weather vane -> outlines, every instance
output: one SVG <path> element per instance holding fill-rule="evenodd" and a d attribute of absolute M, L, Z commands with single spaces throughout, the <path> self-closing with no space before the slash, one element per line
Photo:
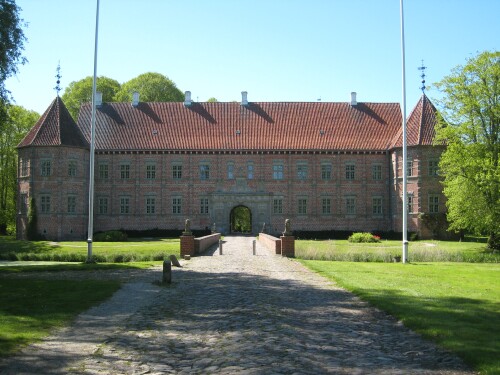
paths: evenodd
<path fill-rule="evenodd" d="M 422 64 L 421 67 L 418 67 L 418 70 L 421 70 L 422 73 L 421 74 L 422 81 L 421 82 L 422 84 L 421 89 L 424 94 L 426 88 L 425 85 L 425 70 L 428 67 L 424 66 L 424 60 L 422 60 Z"/>
<path fill-rule="evenodd" d="M 60 73 L 60 62 L 58 62 L 57 70 L 56 68 L 57 73 L 55 77 L 57 78 L 56 85 L 55 89 L 57 93 L 57 96 L 59 96 L 59 92 L 61 91 L 60 82 L 60 80 L 62 77 Z"/>

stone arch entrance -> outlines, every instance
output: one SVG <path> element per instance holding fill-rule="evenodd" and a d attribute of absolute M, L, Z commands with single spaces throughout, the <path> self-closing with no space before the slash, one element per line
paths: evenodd
<path fill-rule="evenodd" d="M 247 206 L 241 205 L 233 207 L 230 213 L 230 233 L 252 233 L 252 214 L 250 209 Z"/>

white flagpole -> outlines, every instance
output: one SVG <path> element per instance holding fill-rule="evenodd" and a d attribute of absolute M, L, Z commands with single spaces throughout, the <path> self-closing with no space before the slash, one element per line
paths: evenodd
<path fill-rule="evenodd" d="M 88 253 L 86 263 L 93 263 L 92 251 L 93 229 L 93 218 L 94 196 L 94 164 L 95 142 L 95 133 L 96 111 L 96 91 L 97 69 L 97 59 L 98 37 L 99 6 L 99 0 L 97 0 L 96 18 L 95 35 L 94 64 L 93 78 L 92 99 L 91 133 L 90 152 L 89 190 L 89 206 L 88 229 Z"/>
<path fill-rule="evenodd" d="M 404 29 L 404 21 L 403 0 L 400 0 L 400 12 L 401 34 L 402 64 L 402 116 L 403 138 L 403 159 L 402 163 L 403 185 L 402 210 L 402 239 L 403 243 L 402 256 L 402 262 L 405 263 L 408 261 L 408 251 L 407 228 L 407 150 L 406 117 L 406 96 L 405 73 L 405 52 Z"/>

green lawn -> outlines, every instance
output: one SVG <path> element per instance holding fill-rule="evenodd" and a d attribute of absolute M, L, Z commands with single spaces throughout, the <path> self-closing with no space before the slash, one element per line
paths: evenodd
<path fill-rule="evenodd" d="M 333 280 L 375 306 L 397 317 L 408 327 L 441 345 L 455 352 L 482 374 L 500 374 L 500 281 L 500 264 L 428 263 L 393 264 L 379 263 L 311 261 L 301 260 L 306 266 Z"/>
<path fill-rule="evenodd" d="M 325 240 L 321 241 L 311 240 L 297 240 L 295 246 L 295 256 L 301 259 L 318 260 L 363 261 L 391 262 L 394 256 L 402 254 L 402 245 L 401 241 L 383 240 L 379 243 L 351 243 L 346 240 Z M 409 260 L 414 262 L 433 261 L 476 262 L 500 262 L 500 253 L 494 254 L 486 248 L 486 244 L 474 242 L 437 241 L 430 240 L 426 241 L 413 241 L 409 243 Z"/>
<path fill-rule="evenodd" d="M 110 297 L 120 286 L 119 281 L 75 280 L 6 279 L 0 278 L 0 335 L 0 357 L 4 357 L 14 352 L 22 346 L 39 340 L 50 333 L 55 328 L 65 325 L 74 318 L 77 314 Z"/>
<path fill-rule="evenodd" d="M 57 280 L 57 275 L 52 279 L 37 279 L 37 275 L 27 278 L 7 278 L 1 276 L 11 274 L 40 272 L 77 271 L 81 272 L 99 270 L 104 272 L 111 269 L 146 268 L 161 262 L 135 262 L 137 263 L 103 264 L 65 263 L 45 265 L 19 265 L 0 267 L 0 358 L 13 353 L 22 346 L 39 340 L 50 333 L 53 329 L 68 324 L 75 316 L 91 307 L 109 298 L 121 285 L 119 281 L 113 280 L 104 281 L 88 279 L 84 280 Z"/>
<path fill-rule="evenodd" d="M 83 241 L 60 242 L 42 241 L 20 241 L 7 236 L 0 236 L 0 260 L 28 260 L 51 261 L 70 261 L 83 262 L 87 257 L 87 243 Z M 130 239 L 126 242 L 93 242 L 93 255 L 98 262 L 121 262 L 162 260 L 172 254 L 180 256 L 180 242 L 178 238 L 174 239 Z"/>

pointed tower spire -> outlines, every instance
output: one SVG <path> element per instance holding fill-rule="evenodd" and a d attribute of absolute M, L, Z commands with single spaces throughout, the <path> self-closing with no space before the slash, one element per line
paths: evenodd
<path fill-rule="evenodd" d="M 425 71 L 427 68 L 428 67 L 424 66 L 424 60 L 422 60 L 422 64 L 421 67 L 417 67 L 419 68 L 417 69 L 421 71 L 421 75 L 422 81 L 421 80 L 422 86 L 420 88 L 424 94 L 425 92 L 426 87 L 425 84 Z"/>
<path fill-rule="evenodd" d="M 60 62 L 59 60 L 58 65 L 56 71 L 57 73 L 55 77 L 57 78 L 56 85 L 54 89 L 55 91 L 56 89 L 57 97 L 59 97 L 59 93 L 61 90 L 60 84 L 60 80 L 62 77 L 60 73 Z"/>

